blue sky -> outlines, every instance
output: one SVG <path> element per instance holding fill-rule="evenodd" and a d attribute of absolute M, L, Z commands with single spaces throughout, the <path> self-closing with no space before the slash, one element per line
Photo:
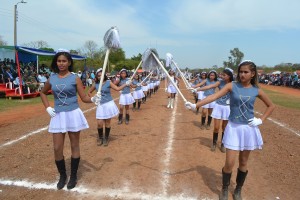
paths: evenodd
<path fill-rule="evenodd" d="M 300 63 L 300 17 L 299 12 L 300 0 L 190 0 L 88 0 L 26 0 L 26 4 L 18 3 L 19 16 L 18 25 L 18 45 L 34 41 L 43 40 L 47 42 L 51 48 L 80 49 L 88 39 L 97 42 L 99 49 L 103 44 L 103 37 L 106 31 L 112 26 L 117 26 L 120 32 L 121 44 L 128 58 L 139 53 L 143 53 L 148 47 L 156 48 L 161 58 L 165 58 L 166 53 L 170 52 L 180 67 L 199 68 L 210 67 L 214 65 L 222 67 L 223 61 L 227 61 L 230 50 L 236 47 L 245 54 L 245 59 L 251 59 L 258 65 L 264 65 L 271 66 L 285 62 Z M 22 0 L 0 0 L 0 35 L 9 45 L 13 45 L 13 35 L 14 5 Z"/>

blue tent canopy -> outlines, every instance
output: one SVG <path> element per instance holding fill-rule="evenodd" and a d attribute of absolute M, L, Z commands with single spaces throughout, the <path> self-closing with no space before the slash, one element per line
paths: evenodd
<path fill-rule="evenodd" d="M 15 60 L 15 55 L 14 50 L 16 49 L 18 52 L 19 57 L 19 61 L 21 61 L 25 63 L 31 62 L 35 62 L 37 61 L 37 57 L 38 55 L 47 56 L 53 56 L 57 53 L 55 52 L 54 52 L 43 50 L 33 48 L 18 46 L 16 46 L 16 48 L 13 46 L 0 46 L 0 59 L 2 60 L 5 58 L 7 58 Z M 71 54 L 73 60 L 85 60 L 86 58 L 86 57 L 78 55 Z"/>

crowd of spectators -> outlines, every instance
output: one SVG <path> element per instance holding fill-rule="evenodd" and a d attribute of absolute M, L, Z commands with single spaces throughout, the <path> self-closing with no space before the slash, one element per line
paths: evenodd
<path fill-rule="evenodd" d="M 269 85 L 282 86 L 297 88 L 300 88 L 300 82 L 299 75 L 295 72 L 291 73 L 287 73 L 283 72 L 282 73 L 270 74 L 263 74 L 259 75 L 259 82 L 265 84 Z"/>
<path fill-rule="evenodd" d="M 41 90 L 51 73 L 51 72 L 48 67 L 43 64 L 37 69 L 37 67 L 36 62 L 34 62 L 24 63 L 20 62 L 20 72 L 22 79 L 22 89 L 24 94 L 37 92 Z M 20 80 L 18 74 L 17 66 L 13 59 L 11 60 L 7 58 L 3 59 L 5 60 L 0 60 L 0 83 L 5 83 L 9 89 L 12 89 L 19 88 L 20 84 Z"/>

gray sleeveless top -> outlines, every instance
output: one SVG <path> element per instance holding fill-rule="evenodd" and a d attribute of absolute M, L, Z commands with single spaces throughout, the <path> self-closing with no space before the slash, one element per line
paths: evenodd
<path fill-rule="evenodd" d="M 211 95 L 215 93 L 215 88 L 212 88 L 204 91 L 204 95 L 207 96 Z M 205 85 L 206 86 L 211 85 L 216 83 L 216 81 L 211 81 L 208 79 L 207 78 Z"/>
<path fill-rule="evenodd" d="M 54 96 L 54 106 L 55 112 L 65 112 L 74 110 L 78 108 L 79 108 L 77 96 L 77 86 L 76 81 L 77 75 L 70 73 L 67 77 L 61 78 L 58 77 L 58 74 L 54 74 L 48 78 L 51 85 L 51 89 Z"/>
<path fill-rule="evenodd" d="M 130 86 L 127 86 L 123 88 L 121 93 L 124 94 L 129 94 L 130 92 Z M 130 80 L 128 79 L 130 78 L 126 78 L 124 79 L 120 79 L 119 86 L 126 84 L 126 81 Z"/>
<path fill-rule="evenodd" d="M 255 85 L 249 88 L 244 88 L 241 83 L 236 82 L 232 82 L 232 91 L 230 94 L 230 112 L 229 121 L 240 124 L 248 124 L 248 120 L 254 117 L 254 105 L 256 98 L 258 95 L 258 89 Z"/>
<path fill-rule="evenodd" d="M 113 100 L 113 97 L 112 99 L 110 88 L 111 88 L 110 85 L 110 80 L 106 80 L 104 84 L 102 85 L 101 92 L 101 99 L 100 104 L 104 104 L 108 102 Z M 99 83 L 96 83 L 95 85 L 96 91 L 98 91 L 99 85 Z"/>
<path fill-rule="evenodd" d="M 134 79 L 132 83 L 134 85 L 138 85 L 136 84 L 141 83 L 139 81 Z M 143 88 L 141 86 L 137 86 L 135 89 L 135 91 L 141 90 Z"/>
<path fill-rule="evenodd" d="M 227 93 L 223 96 L 216 100 L 216 103 L 220 105 L 228 105 L 229 107 L 230 98 L 230 94 L 229 92 Z M 226 84 L 227 83 L 223 80 L 222 81 L 221 79 L 220 84 L 218 87 L 220 91 Z"/>

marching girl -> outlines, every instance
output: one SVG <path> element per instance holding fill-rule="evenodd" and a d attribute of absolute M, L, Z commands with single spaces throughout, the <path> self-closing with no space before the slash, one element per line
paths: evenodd
<path fill-rule="evenodd" d="M 111 88 L 117 91 L 119 91 L 126 87 L 126 84 L 123 85 L 119 87 L 114 84 L 111 80 L 108 80 L 108 78 L 105 73 L 104 77 L 101 90 L 101 94 L 100 98 L 99 105 L 97 105 L 96 115 L 97 123 L 98 136 L 97 143 L 98 146 L 105 145 L 103 146 L 108 146 L 111 127 L 111 119 L 119 114 L 119 110 L 112 97 L 111 92 Z M 95 83 L 88 91 L 88 95 L 92 97 L 92 92 L 95 91 L 97 92 L 99 88 L 101 76 L 102 74 L 102 68 L 101 68 L 96 71 Z M 103 131 L 105 128 L 105 135 L 103 138 Z"/>
<path fill-rule="evenodd" d="M 175 96 L 177 92 L 176 88 L 175 88 L 169 78 L 168 80 L 167 87 L 167 91 L 169 95 L 168 96 L 168 103 L 167 108 L 169 108 L 173 109 L 173 105 L 175 97 Z M 175 72 L 171 69 L 169 71 L 170 78 L 174 81 L 173 82 L 178 85 L 179 83 L 179 79 L 175 76 Z"/>
<path fill-rule="evenodd" d="M 153 73 L 150 78 L 149 81 L 150 81 L 149 86 L 150 94 L 149 92 L 149 96 L 150 98 L 152 94 L 154 94 L 155 80 L 155 74 Z"/>
<path fill-rule="evenodd" d="M 96 96 L 91 98 L 85 94 L 82 82 L 76 74 L 71 73 L 73 70 L 73 60 L 69 52 L 63 49 L 59 49 L 52 61 L 51 67 L 52 71 L 56 73 L 49 77 L 40 93 L 41 99 L 47 111 L 51 118 L 48 131 L 52 133 L 55 162 L 60 176 L 59 180 L 57 184 L 57 189 L 61 189 L 66 185 L 67 177 L 64 156 L 64 144 L 66 133 L 68 133 L 71 146 L 71 173 L 67 188 L 71 189 L 75 187 L 77 183 L 77 172 L 80 160 L 80 147 L 79 143 L 80 139 L 80 131 L 89 128 L 87 121 L 83 113 L 79 107 L 77 93 L 84 103 L 90 103 L 98 101 Z M 54 98 L 54 108 L 50 106 L 47 96 L 48 90 L 52 90 Z"/>
<path fill-rule="evenodd" d="M 142 86 L 142 90 L 144 94 L 144 97 L 142 99 L 142 103 L 146 103 L 148 91 L 148 83 L 147 85 L 148 78 L 146 79 L 147 76 L 145 71 L 144 73 L 143 71 L 141 79 L 143 82 Z"/>
<path fill-rule="evenodd" d="M 138 105 L 137 109 L 140 110 L 140 108 L 142 101 L 142 97 L 143 99 L 145 95 L 144 94 L 142 88 L 141 82 L 138 74 L 137 73 L 134 77 L 132 84 L 135 89 L 134 88 L 133 95 L 132 93 L 134 100 L 135 98 L 135 102 L 133 104 L 133 110 L 136 110 L 136 101 Z"/>
<path fill-rule="evenodd" d="M 195 79 L 194 84 L 193 83 L 192 87 L 196 86 L 195 87 L 202 82 L 207 79 L 207 74 L 204 70 L 202 73 L 201 71 L 200 77 L 197 78 L 199 79 Z M 202 90 L 195 92 L 196 104 L 199 100 L 200 102 L 204 97 L 204 91 L 200 91 Z M 196 113 L 197 115 L 199 111 L 199 108 L 197 108 Z M 200 86 L 202 87 L 206 86 L 204 85 Z"/>
<path fill-rule="evenodd" d="M 230 94 L 230 110 L 229 121 L 225 129 L 223 143 L 226 149 L 226 158 L 224 167 L 222 169 L 222 182 L 223 184 L 219 199 L 228 199 L 228 189 L 230 182 L 232 172 L 235 162 L 237 153 L 239 156 L 239 165 L 237 170 L 236 185 L 233 196 L 234 200 L 242 199 L 241 190 L 248 172 L 248 161 L 251 151 L 257 149 L 262 149 L 263 143 L 262 137 L 258 126 L 262 124 L 271 114 L 275 107 L 274 105 L 265 93 L 258 86 L 258 79 L 256 66 L 252 61 L 246 60 L 239 64 L 237 78 L 237 82 L 228 83 L 218 92 L 195 104 L 187 102 L 185 107 L 194 109 L 197 107 L 204 105 L 217 99 L 225 95 L 229 92 Z M 254 115 L 254 104 L 257 97 L 263 101 L 266 107 L 266 109 L 261 118 L 256 118 Z"/>
<path fill-rule="evenodd" d="M 129 125 L 129 118 L 130 120 L 129 111 L 129 105 L 133 104 L 135 101 L 130 92 L 130 86 L 134 86 L 131 83 L 130 79 L 128 78 L 127 71 L 126 69 L 121 69 L 120 74 L 120 79 L 116 80 L 115 84 L 121 86 L 125 84 L 127 86 L 122 89 L 119 101 L 120 106 L 119 108 L 120 112 L 119 115 L 119 119 L 118 124 L 122 124 L 123 122 L 123 112 L 125 106 L 125 124 Z"/>
<path fill-rule="evenodd" d="M 218 133 L 220 128 L 220 124 L 222 121 L 222 137 L 221 142 L 222 140 L 224 135 L 224 131 L 226 126 L 228 122 L 228 118 L 230 113 L 229 101 L 230 103 L 229 97 L 229 93 L 225 93 L 227 94 L 223 96 L 222 97 L 217 99 L 211 115 L 212 118 L 214 118 L 213 140 L 213 145 L 212 143 L 211 151 L 215 151 L 218 139 Z M 229 83 L 233 81 L 233 70 L 229 68 L 225 68 L 223 71 L 222 78 L 219 82 L 218 80 L 215 84 L 213 84 L 196 89 L 197 90 L 204 91 L 209 89 L 218 87 L 220 91 L 227 83 Z M 225 153 L 226 150 L 223 143 L 221 143 L 221 152 Z"/>
<path fill-rule="evenodd" d="M 203 129 L 206 127 L 207 130 L 209 130 L 212 119 L 211 114 L 213 110 L 215 103 L 216 102 L 212 102 L 210 103 L 202 106 L 202 108 L 201 127 L 199 128 Z M 215 84 L 218 80 L 217 79 L 217 74 L 215 70 L 213 70 L 209 72 L 206 79 L 202 80 L 198 85 L 192 87 L 195 88 L 203 86 L 207 86 Z M 199 98 L 202 100 L 215 93 L 215 87 L 214 87 L 207 90 L 206 90 L 202 93 L 198 93 L 198 100 Z M 207 113 L 208 115 L 207 125 L 205 126 L 206 117 Z M 202 76 L 204 77 L 203 73 Z M 203 97 L 202 95 L 203 93 Z"/>

